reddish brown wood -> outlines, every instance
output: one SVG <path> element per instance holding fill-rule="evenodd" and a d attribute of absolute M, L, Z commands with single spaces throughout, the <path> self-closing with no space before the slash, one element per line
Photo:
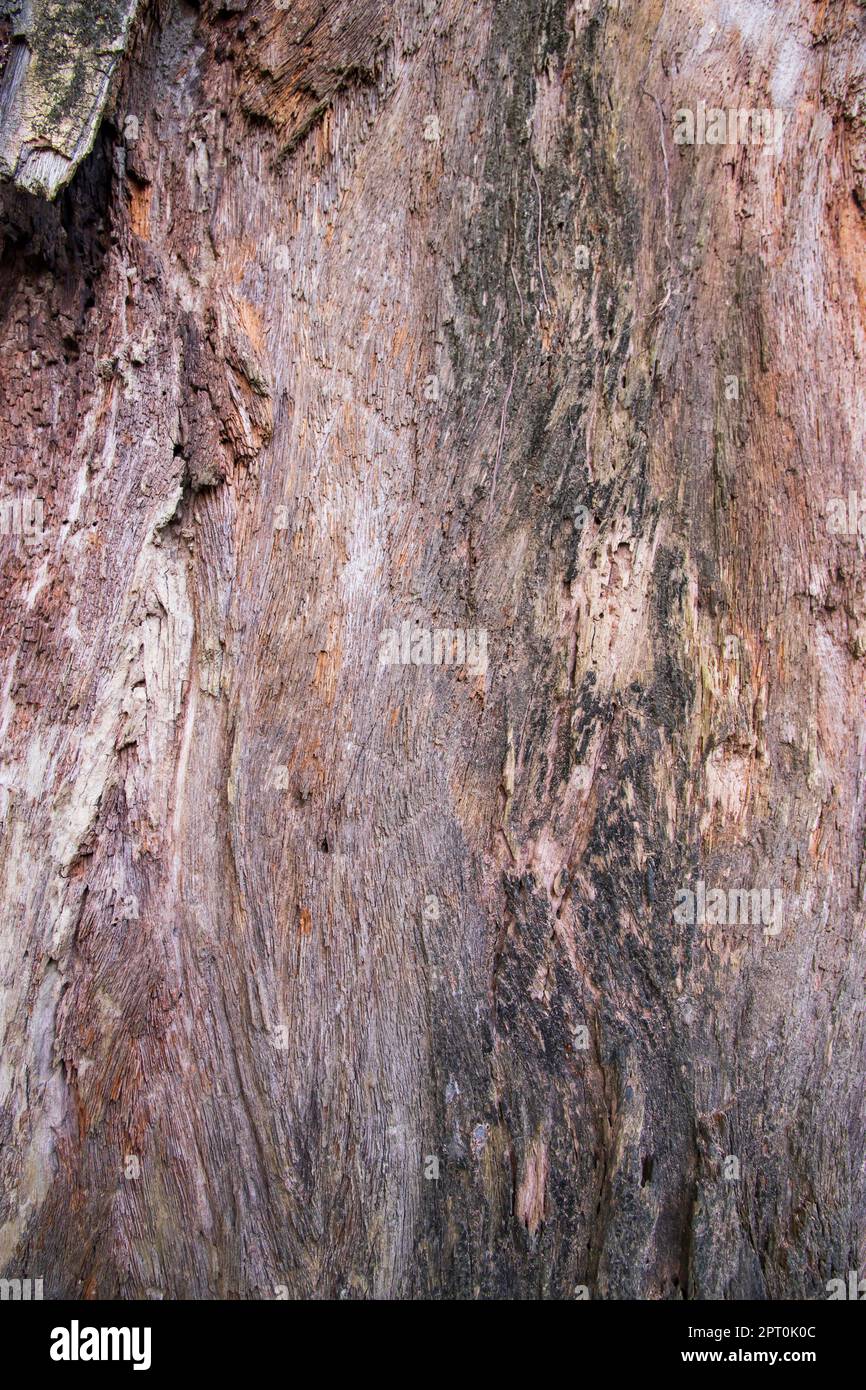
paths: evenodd
<path fill-rule="evenodd" d="M 4 495 L 43 500 L 44 534 L 0 539 L 0 810 L 0 1274 L 43 1278 L 48 1297 L 813 1297 L 864 1262 L 864 527 L 864 137 L 864 8 L 850 0 L 380 2 L 154 1 L 140 7 L 92 150 L 53 203 L 11 182 L 0 191 L 0 430 Z M 677 144 L 677 111 L 716 107 L 785 113 L 776 143 Z M 683 901 L 704 889 L 780 894 L 783 913 L 769 924 L 689 922 Z M 460 665 L 429 662 L 436 630 L 469 632 L 475 658 Z M 379 660 L 406 622 L 418 665 Z"/>

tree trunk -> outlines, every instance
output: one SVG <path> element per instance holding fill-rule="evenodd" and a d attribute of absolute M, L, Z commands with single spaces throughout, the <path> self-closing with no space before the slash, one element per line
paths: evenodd
<path fill-rule="evenodd" d="M 114 0 L 104 5 L 7 2 L 0 114 L 0 432 L 3 455 L 0 962 L 0 1273 L 44 1278 L 49 1297 L 813 1298 L 866 1259 L 864 1136 L 864 489 L 866 247 L 865 10 L 853 0 L 399 0 Z M 734 110 L 782 113 L 772 138 Z"/>

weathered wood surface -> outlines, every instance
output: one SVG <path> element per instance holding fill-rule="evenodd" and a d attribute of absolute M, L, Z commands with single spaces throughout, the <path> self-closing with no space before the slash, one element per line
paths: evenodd
<path fill-rule="evenodd" d="M 1 540 L 0 1273 L 44 1276 L 46 1296 L 101 1297 L 568 1297 L 821 1298 L 827 1280 L 864 1264 L 864 538 L 828 529 L 829 500 L 864 492 L 865 9 L 851 0 L 536 0 L 147 2 L 132 27 L 92 152 L 54 203 L 33 195 L 26 131 L 3 124 L 0 418 L 3 493 L 44 499 L 45 534 Z M 404 623 L 487 632 L 487 670 L 381 665 L 379 635 Z M 708 928 L 674 919 L 678 891 L 698 884 L 781 891 L 785 913 L 773 930 Z M 699 104 L 784 110 L 782 139 L 771 147 L 675 144 L 674 112 Z M 74 111 L 62 100 L 64 178 L 86 148 L 99 82 Z"/>

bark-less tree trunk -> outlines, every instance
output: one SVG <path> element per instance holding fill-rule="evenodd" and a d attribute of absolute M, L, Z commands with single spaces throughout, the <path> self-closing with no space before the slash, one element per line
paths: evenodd
<path fill-rule="evenodd" d="M 284 0 L 6 1 L 1 102 L 0 427 L 2 458 L 0 1076 L 0 1273 L 44 1278 L 46 1297 L 262 1297 L 823 1297 L 826 1282 L 864 1264 L 864 540 L 857 530 L 864 485 L 865 10 L 853 0 Z M 723 145 L 700 107 L 783 113 L 777 139 L 732 117 Z M 468 631 L 469 650 L 437 665 L 436 629 Z M 776 895 L 782 910 L 763 922 L 732 889 Z"/>

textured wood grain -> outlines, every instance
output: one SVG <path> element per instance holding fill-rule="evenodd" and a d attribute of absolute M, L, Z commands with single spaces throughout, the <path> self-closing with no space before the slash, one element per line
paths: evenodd
<path fill-rule="evenodd" d="M 94 150 L 53 205 L 11 185 L 1 190 L 0 417 L 3 491 L 44 499 L 45 534 L 1 540 L 0 1273 L 45 1276 L 46 1297 L 414 1297 L 811 1298 L 864 1262 L 864 538 L 827 528 L 828 501 L 864 491 L 864 25 L 861 5 L 804 0 L 378 1 L 160 1 L 141 6 Z M 780 930 L 676 921 L 677 893 L 698 884 L 782 893 Z M 675 144 L 675 111 L 705 105 L 785 112 L 777 144 Z M 382 632 L 484 631 L 487 667 L 380 662 Z"/>

